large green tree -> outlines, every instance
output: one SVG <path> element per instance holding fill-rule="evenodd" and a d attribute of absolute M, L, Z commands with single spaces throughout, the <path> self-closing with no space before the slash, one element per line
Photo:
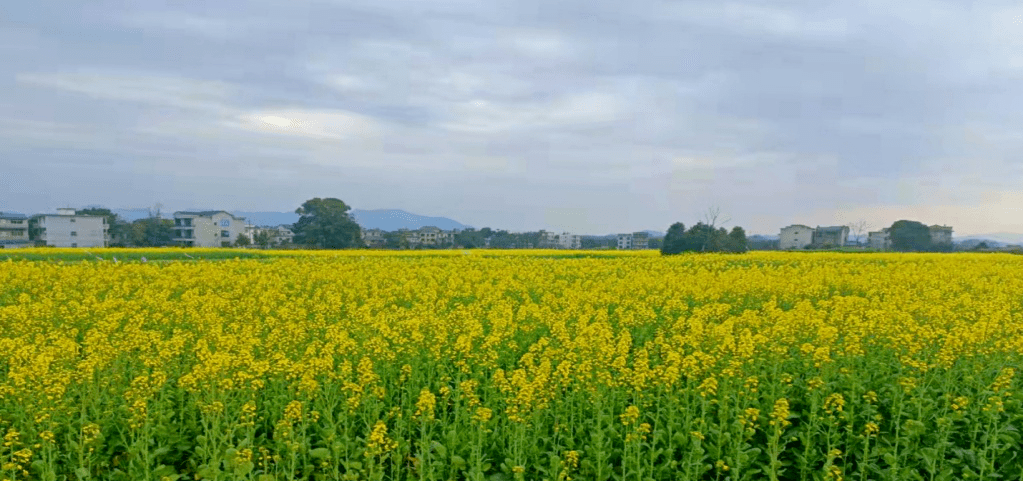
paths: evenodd
<path fill-rule="evenodd" d="M 679 222 L 676 222 L 670 226 L 662 242 L 660 251 L 662 255 L 669 255 L 678 254 L 684 251 L 684 245 L 685 225 Z"/>
<path fill-rule="evenodd" d="M 360 227 L 349 214 L 350 207 L 338 198 L 315 198 L 306 201 L 296 211 L 300 216 L 293 229 L 295 243 L 308 246 L 329 249 L 339 249 L 363 247 Z"/>
<path fill-rule="evenodd" d="M 128 235 L 128 240 L 131 245 L 137 247 L 159 247 L 171 245 L 173 241 L 174 229 L 173 221 L 169 219 L 163 219 L 155 216 L 136 220 L 130 226 L 130 231 Z"/>
<path fill-rule="evenodd" d="M 892 225 L 889 232 L 891 242 L 893 250 L 906 252 L 911 251 L 927 251 L 931 250 L 931 242 L 930 229 L 924 224 L 916 221 L 904 220 L 899 220 Z"/>
<path fill-rule="evenodd" d="M 728 235 L 727 244 L 727 250 L 730 252 L 746 252 L 748 249 L 748 244 L 746 234 L 743 228 L 736 225 Z"/>

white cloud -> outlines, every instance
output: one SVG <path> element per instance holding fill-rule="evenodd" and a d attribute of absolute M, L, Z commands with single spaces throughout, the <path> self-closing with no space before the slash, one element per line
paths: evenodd
<path fill-rule="evenodd" d="M 42 73 L 21 73 L 16 76 L 17 81 L 24 84 L 57 89 L 77 93 L 104 100 L 129 101 L 147 104 L 178 107 L 187 109 L 223 111 L 226 107 L 226 100 L 235 91 L 231 85 L 223 82 L 198 80 L 176 77 L 106 71 L 81 71 L 83 72 Z"/>
<path fill-rule="evenodd" d="M 381 127 L 379 123 L 368 117 L 349 112 L 330 110 L 311 110 L 291 109 L 289 110 L 271 110 L 250 112 L 239 116 L 233 121 L 226 122 L 226 125 L 237 127 L 256 132 L 304 137 L 321 140 L 342 141 L 358 141 L 377 138 L 381 135 Z"/>

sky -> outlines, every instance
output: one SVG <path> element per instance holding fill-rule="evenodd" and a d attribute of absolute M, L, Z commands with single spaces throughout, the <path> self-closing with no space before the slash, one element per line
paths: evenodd
<path fill-rule="evenodd" d="M 769 0 L 765 1 L 453 0 L 220 0 L 213 2 L 39 1 L 6 4 L 0 23 L 0 210 L 36 213 L 67 206 L 194 208 L 290 212 L 312 197 L 338 197 L 355 209 L 400 209 L 481 227 L 602 234 L 694 224 L 716 207 L 725 226 L 741 225 L 750 233 L 775 234 L 786 224 L 841 225 L 863 220 L 875 230 L 902 218 L 953 226 L 956 236 L 1023 231 L 1023 8 L 1019 2 Z"/>

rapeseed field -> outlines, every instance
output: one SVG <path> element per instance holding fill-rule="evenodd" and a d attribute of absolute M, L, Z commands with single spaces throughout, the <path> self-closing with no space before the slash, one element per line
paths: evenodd
<path fill-rule="evenodd" d="M 1021 365 L 1023 360 L 1023 257 L 1002 255 L 764 253 L 660 257 L 653 252 L 595 255 L 551 251 L 313 252 L 259 253 L 224 250 L 43 250 L 0 256 L 0 480 L 551 480 L 1023 480 Z"/>

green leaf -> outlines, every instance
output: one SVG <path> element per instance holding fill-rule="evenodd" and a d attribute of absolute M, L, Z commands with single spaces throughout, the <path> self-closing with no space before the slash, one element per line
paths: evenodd
<path fill-rule="evenodd" d="M 80 467 L 74 470 L 76 476 L 81 480 L 87 480 L 91 478 L 91 475 L 88 469 L 84 467 Z"/>
<path fill-rule="evenodd" d="M 327 448 L 321 448 L 323 447 L 314 449 L 309 452 L 310 457 L 317 460 L 321 460 L 330 458 L 332 452 Z"/>

